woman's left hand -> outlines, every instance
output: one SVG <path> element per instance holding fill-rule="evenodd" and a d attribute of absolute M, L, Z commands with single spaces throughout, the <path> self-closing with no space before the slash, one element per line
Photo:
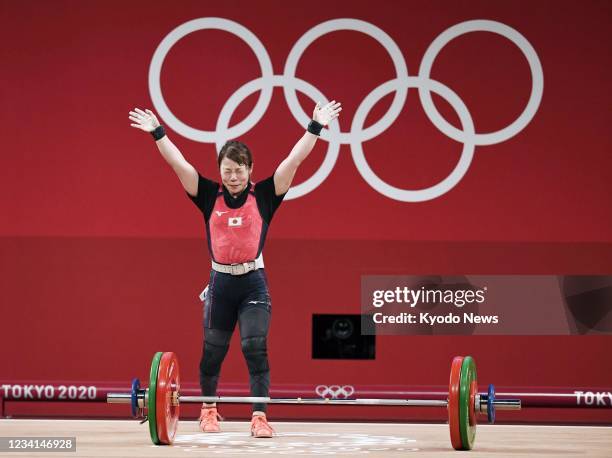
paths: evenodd
<path fill-rule="evenodd" d="M 314 120 L 324 126 L 328 125 L 328 123 L 339 116 L 339 112 L 342 110 L 341 103 L 338 103 L 334 100 L 321 107 L 320 101 L 316 105 L 313 114 L 313 120 Z"/>

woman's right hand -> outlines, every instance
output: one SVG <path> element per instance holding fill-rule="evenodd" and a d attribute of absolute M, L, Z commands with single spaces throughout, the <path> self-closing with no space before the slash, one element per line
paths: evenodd
<path fill-rule="evenodd" d="M 136 107 L 134 110 L 129 112 L 129 119 L 134 122 L 130 126 L 147 132 L 151 132 L 161 125 L 158 120 L 152 111 L 147 109 L 144 111 Z"/>

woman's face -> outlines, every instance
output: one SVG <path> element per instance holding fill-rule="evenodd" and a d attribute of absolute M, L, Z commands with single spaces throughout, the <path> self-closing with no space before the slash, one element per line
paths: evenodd
<path fill-rule="evenodd" d="M 243 164 L 241 165 L 230 159 L 224 158 L 221 163 L 220 168 L 221 180 L 232 196 L 237 196 L 247 187 L 252 169 Z"/>

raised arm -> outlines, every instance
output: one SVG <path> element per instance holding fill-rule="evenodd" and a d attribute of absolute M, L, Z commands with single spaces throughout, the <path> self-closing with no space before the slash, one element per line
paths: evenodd
<path fill-rule="evenodd" d="M 156 144 L 162 156 L 175 172 L 180 180 L 183 187 L 190 195 L 196 196 L 198 189 L 198 174 L 194 167 L 185 159 L 179 149 L 173 144 L 165 133 L 154 113 L 150 109 L 143 110 L 137 108 L 129 112 L 129 118 L 132 122 L 131 126 L 146 132 L 154 132 L 154 138 L 156 138 Z"/>
<path fill-rule="evenodd" d="M 276 195 L 282 195 L 288 191 L 297 170 L 302 161 L 310 154 L 319 135 L 310 131 L 314 129 L 309 129 L 298 141 L 294 146 L 288 156 L 283 160 L 275 171 L 274 178 L 275 191 Z M 320 103 L 316 104 L 313 114 L 313 121 L 319 124 L 319 128 L 326 125 L 332 120 L 338 117 L 341 110 L 341 105 L 334 100 L 322 107 Z"/>

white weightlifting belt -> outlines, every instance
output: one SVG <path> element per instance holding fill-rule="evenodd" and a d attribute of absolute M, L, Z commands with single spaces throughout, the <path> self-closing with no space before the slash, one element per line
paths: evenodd
<path fill-rule="evenodd" d="M 216 263 L 215 261 L 212 261 L 212 269 L 218 272 L 225 273 L 233 275 L 243 275 L 251 271 L 259 269 L 264 267 L 263 258 L 261 254 L 256 260 L 250 261 L 242 263 L 237 263 L 229 265 Z"/>
<path fill-rule="evenodd" d="M 225 273 L 233 275 L 243 275 L 249 272 L 259 269 L 264 268 L 264 263 L 262 253 L 257 259 L 243 263 L 238 263 L 229 265 L 216 263 L 215 261 L 211 261 L 212 265 L 212 269 L 218 272 Z M 199 296 L 201 301 L 204 301 L 205 296 L 208 289 L 208 284 Z"/>

